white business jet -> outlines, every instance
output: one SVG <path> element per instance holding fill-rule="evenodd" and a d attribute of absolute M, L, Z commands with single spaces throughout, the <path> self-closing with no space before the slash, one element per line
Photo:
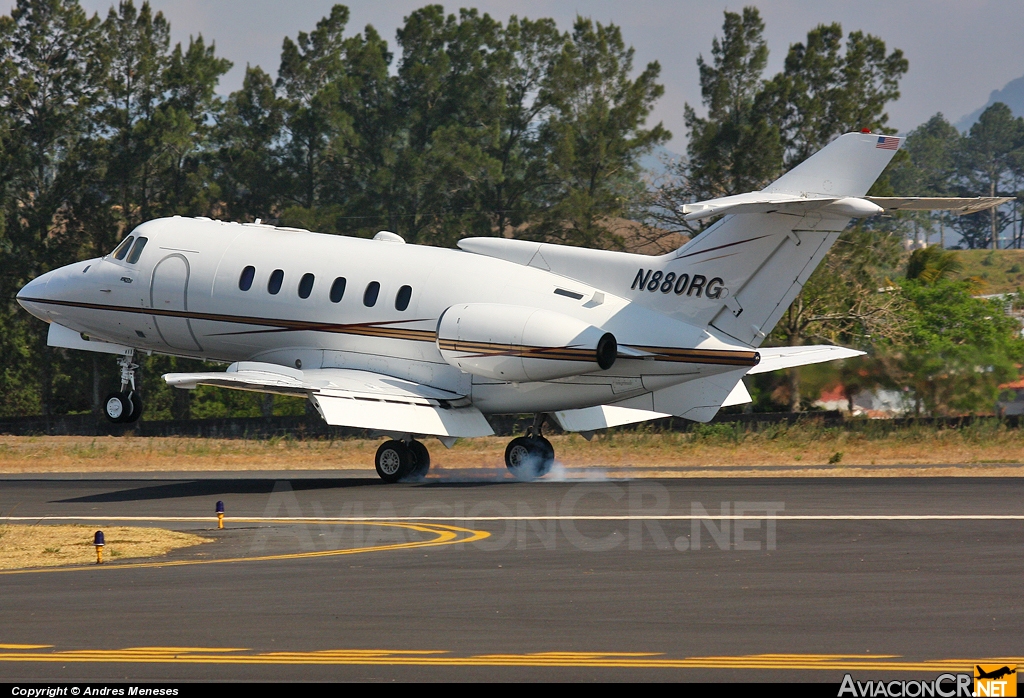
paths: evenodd
<path fill-rule="evenodd" d="M 50 346 L 118 354 L 122 389 L 105 400 L 105 415 L 114 422 L 135 422 L 144 409 L 135 386 L 136 351 L 231 363 L 225 372 L 166 374 L 167 383 L 182 390 L 204 385 L 307 397 L 329 424 L 367 429 L 390 438 L 376 451 L 376 472 L 387 482 L 424 475 L 429 467 L 429 452 L 416 437 L 435 436 L 449 448 L 457 438 L 493 435 L 486 414 L 536 413 L 535 425 L 509 444 L 505 454 L 507 468 L 526 480 L 548 472 L 555 455 L 541 428 L 549 415 L 565 430 L 583 433 L 673 415 L 707 423 L 722 407 L 751 401 L 742 376 L 858 355 L 862 352 L 829 345 L 758 349 L 850 220 L 899 209 L 951 209 L 969 213 L 999 203 L 1001 199 L 883 199 L 864 196 L 900 146 L 900 138 L 853 132 L 839 138 L 762 191 L 687 205 L 687 219 L 725 216 L 672 254 L 649 256 L 498 238 L 464 238 L 455 250 L 407 244 L 396 233 L 380 232 L 371 240 L 312 233 L 306 230 L 178 217 L 158 219 L 137 226 L 110 254 L 51 271 L 26 284 L 16 298 L 30 313 L 49 323 Z"/>

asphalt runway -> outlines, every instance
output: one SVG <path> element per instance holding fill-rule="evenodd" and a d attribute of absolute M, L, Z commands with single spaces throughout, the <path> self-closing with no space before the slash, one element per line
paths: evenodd
<path fill-rule="evenodd" d="M 154 525 L 203 533 L 215 541 L 156 560 L 0 574 L 0 680 L 52 679 L 69 680 L 481 680 L 807 681 L 839 683 L 847 671 L 858 680 L 932 678 L 945 671 L 969 671 L 978 660 L 1024 665 L 1024 478 L 696 479 L 518 483 L 475 480 L 390 485 L 328 473 L 253 474 L 141 474 L 0 477 L 0 515 L 13 522 L 83 523 L 84 536 L 105 525 Z M 213 507 L 221 499 L 227 507 L 227 527 L 218 532 Z"/>

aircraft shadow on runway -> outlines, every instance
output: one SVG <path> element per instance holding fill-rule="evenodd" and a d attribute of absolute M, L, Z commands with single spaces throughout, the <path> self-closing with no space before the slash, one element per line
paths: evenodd
<path fill-rule="evenodd" d="M 178 481 L 51 501 L 50 503 L 104 503 L 217 496 L 237 494 L 270 494 L 283 483 L 288 483 L 293 491 L 302 491 L 336 489 L 348 489 L 358 487 L 391 487 L 374 478 L 296 479 L 279 478 L 275 479 L 226 479 Z M 516 483 L 512 481 L 501 482 L 491 481 L 447 482 L 426 481 L 407 483 L 412 486 L 434 489 L 439 488 L 472 488 Z M 110 481 L 91 481 L 101 485 Z"/>
<path fill-rule="evenodd" d="M 59 500 L 51 503 L 94 503 L 136 501 L 241 494 L 269 494 L 286 481 L 294 491 L 336 489 L 364 486 L 382 486 L 379 480 L 367 478 L 363 479 L 342 478 L 336 479 L 306 479 L 290 480 L 282 477 L 281 479 L 228 479 L 181 481 L 139 487 Z M 101 486 L 105 481 L 94 481 Z"/>

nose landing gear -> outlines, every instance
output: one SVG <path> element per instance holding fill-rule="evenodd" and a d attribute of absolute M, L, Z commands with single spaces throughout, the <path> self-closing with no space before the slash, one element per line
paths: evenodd
<path fill-rule="evenodd" d="M 134 355 L 134 350 L 130 350 L 118 359 L 121 375 L 121 388 L 119 392 L 110 393 L 104 403 L 104 414 L 111 423 L 134 423 L 141 417 L 143 410 L 143 403 L 136 389 L 135 382 L 135 372 L 140 366 L 133 361 Z"/>
<path fill-rule="evenodd" d="M 508 469 L 517 479 L 524 481 L 532 481 L 548 473 L 552 468 L 554 461 L 554 449 L 550 442 L 542 436 L 542 428 L 546 418 L 546 413 L 537 415 L 533 426 L 527 428 L 526 436 L 513 439 L 508 445 L 505 451 L 505 462 Z"/>

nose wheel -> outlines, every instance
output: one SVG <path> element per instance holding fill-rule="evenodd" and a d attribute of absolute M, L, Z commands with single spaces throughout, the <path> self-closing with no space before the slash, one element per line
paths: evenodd
<path fill-rule="evenodd" d="M 550 472 L 554 462 L 554 449 L 550 442 L 542 436 L 541 429 L 544 420 L 543 415 L 539 415 L 534 426 L 528 428 L 526 436 L 514 438 L 508 445 L 505 451 L 505 462 L 508 469 L 516 478 L 522 481 L 532 481 Z"/>
<path fill-rule="evenodd" d="M 134 350 L 129 350 L 126 354 L 118 359 L 121 375 L 121 388 L 119 392 L 110 393 L 104 403 L 104 414 L 110 422 L 119 424 L 128 423 L 133 423 L 139 420 L 143 412 L 143 402 L 135 387 L 135 370 L 140 366 L 133 362 Z"/>
<path fill-rule="evenodd" d="M 118 392 L 109 394 L 104 403 L 104 414 L 111 423 L 134 423 L 141 417 L 143 410 L 143 402 L 136 391 Z"/>

